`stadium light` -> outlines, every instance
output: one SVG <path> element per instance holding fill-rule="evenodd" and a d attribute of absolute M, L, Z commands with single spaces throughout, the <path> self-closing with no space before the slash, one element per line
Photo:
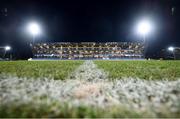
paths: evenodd
<path fill-rule="evenodd" d="M 176 58 L 176 53 L 175 55 L 176 50 L 180 50 L 180 47 L 174 47 L 170 46 L 169 48 L 168 46 L 168 51 L 172 52 L 172 53 L 174 57 L 175 60 Z"/>
<path fill-rule="evenodd" d="M 1 48 L 5 49 L 4 50 L 3 58 L 5 58 L 7 51 L 11 50 L 11 47 L 9 46 L 3 46 L 5 47 L 0 47 Z"/>
<path fill-rule="evenodd" d="M 34 22 L 32 22 L 28 24 L 27 28 L 28 32 L 32 34 L 33 38 L 33 42 L 34 44 L 35 37 L 40 34 L 41 34 L 41 29 L 38 23 Z"/>
<path fill-rule="evenodd" d="M 174 51 L 174 46 L 173 48 L 172 46 L 167 49 L 172 52 Z"/>
<path fill-rule="evenodd" d="M 146 39 L 147 35 L 148 35 L 153 31 L 154 27 L 154 26 L 150 19 L 145 18 L 141 20 L 140 20 L 137 24 L 135 28 L 137 34 L 141 36 L 142 36 L 144 47 L 145 47 L 144 52 L 144 56 L 145 56 L 147 49 L 147 43 Z"/>
<path fill-rule="evenodd" d="M 168 51 L 172 52 L 174 59 L 175 61 L 176 58 L 175 53 L 174 49 L 175 51 L 175 48 L 171 46 L 169 48 L 168 46 Z"/>
<path fill-rule="evenodd" d="M 7 51 L 11 50 L 11 47 L 9 46 L 5 46 L 5 51 Z"/>
<path fill-rule="evenodd" d="M 137 25 L 137 33 L 143 36 L 143 39 L 145 43 L 146 37 L 152 30 L 152 23 L 148 20 L 144 20 L 140 21 Z"/>

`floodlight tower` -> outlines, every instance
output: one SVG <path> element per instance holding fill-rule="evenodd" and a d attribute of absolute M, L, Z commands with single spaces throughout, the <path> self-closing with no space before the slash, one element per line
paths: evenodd
<path fill-rule="evenodd" d="M 142 20 L 144 21 L 141 21 L 138 23 L 137 30 L 138 33 L 143 36 L 143 42 L 147 41 L 146 40 L 146 36 L 151 32 L 152 28 L 152 23 L 151 25 L 150 21 L 146 20 Z"/>
<path fill-rule="evenodd" d="M 174 47 L 170 46 L 169 48 L 168 46 L 168 51 L 172 52 L 174 59 L 175 61 L 176 59 L 175 50 L 177 49 L 178 50 L 179 49 L 180 51 L 180 47 Z"/>
<path fill-rule="evenodd" d="M 34 44 L 35 39 L 37 35 L 41 34 L 41 29 L 38 23 L 34 22 L 32 22 L 28 24 L 27 29 L 30 34 L 32 34 L 33 39 L 32 43 Z"/>
<path fill-rule="evenodd" d="M 8 46 L 3 47 L 5 46 L 0 46 L 0 49 L 5 49 L 3 50 L 8 51 L 12 49 L 10 48 L 12 47 Z"/>
<path fill-rule="evenodd" d="M 170 46 L 168 49 L 169 51 L 174 52 L 174 47 Z"/>
<path fill-rule="evenodd" d="M 136 29 L 138 34 L 142 36 L 143 40 L 143 43 L 145 47 L 145 49 L 144 53 L 146 53 L 146 48 L 147 48 L 146 44 L 147 46 L 146 41 L 147 43 L 146 39 L 147 35 L 152 31 L 152 23 L 148 20 L 145 19 L 141 21 L 137 24 L 137 28 Z"/>
<path fill-rule="evenodd" d="M 3 58 L 5 57 L 7 51 L 11 50 L 11 47 L 10 46 L 6 46 L 4 47 L 0 47 L 0 48 L 4 49 L 4 53 Z"/>
<path fill-rule="evenodd" d="M 5 46 L 5 51 L 7 51 L 11 50 L 11 47 L 9 46 Z"/>

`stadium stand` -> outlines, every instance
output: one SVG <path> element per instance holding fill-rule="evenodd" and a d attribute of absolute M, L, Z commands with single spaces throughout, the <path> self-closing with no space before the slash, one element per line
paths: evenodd
<path fill-rule="evenodd" d="M 31 46 L 34 58 L 50 58 L 69 59 L 123 59 L 140 59 L 144 58 L 143 51 L 144 53 L 144 46 L 142 43 L 122 42 L 108 42 L 104 43 L 86 42 L 77 43 L 65 42 L 57 42 L 55 43 L 37 43 Z"/>

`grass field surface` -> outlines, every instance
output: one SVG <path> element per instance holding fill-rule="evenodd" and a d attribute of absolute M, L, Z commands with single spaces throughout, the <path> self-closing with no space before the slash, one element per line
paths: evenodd
<path fill-rule="evenodd" d="M 130 77 L 143 79 L 158 80 L 166 79 L 169 80 L 175 80 L 180 77 L 180 61 L 95 61 L 99 68 L 103 69 L 108 72 L 109 72 L 109 78 L 114 79 L 120 79 L 124 77 Z"/>
<path fill-rule="evenodd" d="M 84 62 L 82 61 L 29 61 L 31 62 L 25 61 L 12 61 L 10 62 L 0 62 L 0 74 L 4 74 L 13 75 L 18 77 L 33 78 L 45 78 L 43 77 L 49 78 L 61 80 L 63 80 L 74 70 L 80 65 Z"/>
<path fill-rule="evenodd" d="M 12 62 L 0 62 L 0 117 L 137 117 L 180 117 L 180 62 L 176 61 L 29 61 L 31 62 L 23 61 Z"/>

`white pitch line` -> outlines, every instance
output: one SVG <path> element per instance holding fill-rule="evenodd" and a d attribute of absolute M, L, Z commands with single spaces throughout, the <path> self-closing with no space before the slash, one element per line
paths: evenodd
<path fill-rule="evenodd" d="M 109 75 L 102 70 L 97 68 L 97 66 L 92 62 L 94 61 L 88 61 L 90 60 L 86 61 L 72 73 L 69 77 L 71 79 L 77 80 L 92 81 L 92 82 L 97 81 L 103 81 L 107 80 L 106 81 L 108 80 L 107 76 Z"/>

